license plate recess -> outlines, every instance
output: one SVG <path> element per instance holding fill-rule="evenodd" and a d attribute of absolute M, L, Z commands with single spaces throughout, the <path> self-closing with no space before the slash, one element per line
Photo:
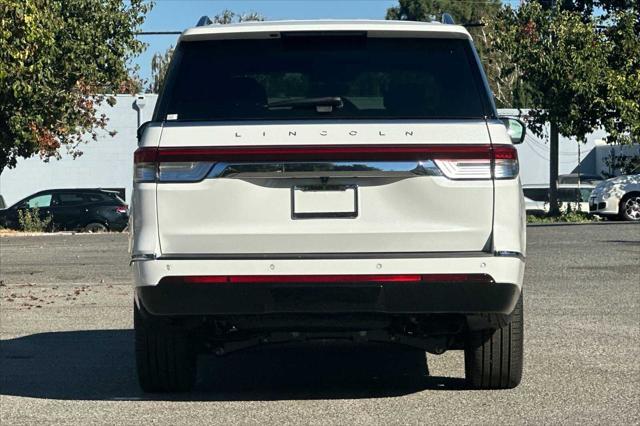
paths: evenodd
<path fill-rule="evenodd" d="M 291 187 L 291 213 L 292 219 L 348 218 L 356 218 L 358 215 L 358 189 L 356 185 L 303 185 Z"/>

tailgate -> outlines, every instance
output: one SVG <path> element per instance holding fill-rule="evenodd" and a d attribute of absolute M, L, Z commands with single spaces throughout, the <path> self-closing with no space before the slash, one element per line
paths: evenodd
<path fill-rule="evenodd" d="M 327 124 L 247 126 L 170 124 L 164 128 L 160 144 L 160 164 L 167 160 L 167 181 L 157 183 L 157 205 L 160 245 L 163 254 L 232 255 L 275 254 L 385 253 L 479 251 L 485 247 L 492 231 L 493 199 L 493 183 L 491 179 L 452 179 L 442 174 L 439 163 L 454 147 L 443 142 L 456 140 L 455 150 L 461 158 L 471 157 L 481 147 L 491 146 L 484 120 L 463 123 L 431 122 L 407 125 L 392 123 L 380 125 L 363 124 L 355 125 Z M 190 162 L 192 171 L 199 168 L 192 164 L 204 164 L 205 176 L 196 182 L 175 181 L 175 170 Z"/>

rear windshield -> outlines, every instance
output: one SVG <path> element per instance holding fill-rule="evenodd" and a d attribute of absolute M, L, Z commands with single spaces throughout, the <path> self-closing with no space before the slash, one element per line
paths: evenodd
<path fill-rule="evenodd" d="M 487 115 L 488 96 L 470 42 L 466 40 L 437 39 L 372 38 L 353 36 L 322 36 L 284 37 L 273 39 L 182 42 L 177 50 L 162 97 L 155 113 L 154 120 L 244 120 L 376 118 L 480 118 Z"/>

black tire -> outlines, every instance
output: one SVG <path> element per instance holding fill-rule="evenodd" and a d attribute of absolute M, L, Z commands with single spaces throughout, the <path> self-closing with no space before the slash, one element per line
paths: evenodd
<path fill-rule="evenodd" d="M 187 331 L 174 328 L 156 321 L 152 323 L 145 318 L 134 303 L 135 354 L 139 384 L 143 391 L 152 393 L 165 392 L 186 392 L 191 390 L 195 384 L 197 369 L 197 356 Z"/>
<path fill-rule="evenodd" d="M 482 330 L 469 333 L 465 347 L 465 374 L 467 383 L 470 387 L 478 389 L 513 389 L 521 382 L 523 367 L 523 300 L 522 293 L 511 316 L 511 321 L 502 327 L 497 329 Z"/>
<path fill-rule="evenodd" d="M 640 193 L 635 192 L 635 193 L 626 194 L 620 201 L 619 210 L 619 218 L 626 221 L 640 221 Z"/>
<path fill-rule="evenodd" d="M 97 222 L 93 222 L 88 224 L 84 227 L 84 231 L 90 233 L 98 233 L 107 232 L 108 230 L 107 226 L 101 223 Z"/>

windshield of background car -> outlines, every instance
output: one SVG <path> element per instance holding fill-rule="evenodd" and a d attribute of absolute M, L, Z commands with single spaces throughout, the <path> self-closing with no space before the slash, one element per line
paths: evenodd
<path fill-rule="evenodd" d="M 165 89 L 153 119 L 200 120 L 354 119 L 438 118 L 445 119 L 482 118 L 490 114 L 486 113 L 490 101 L 470 41 L 461 39 L 397 38 L 368 38 L 364 36 L 288 36 L 274 39 L 188 41 L 181 43 L 176 51 Z M 316 105 L 269 106 L 275 102 L 327 97 L 340 97 L 343 105 L 339 107 L 321 108 Z"/>

